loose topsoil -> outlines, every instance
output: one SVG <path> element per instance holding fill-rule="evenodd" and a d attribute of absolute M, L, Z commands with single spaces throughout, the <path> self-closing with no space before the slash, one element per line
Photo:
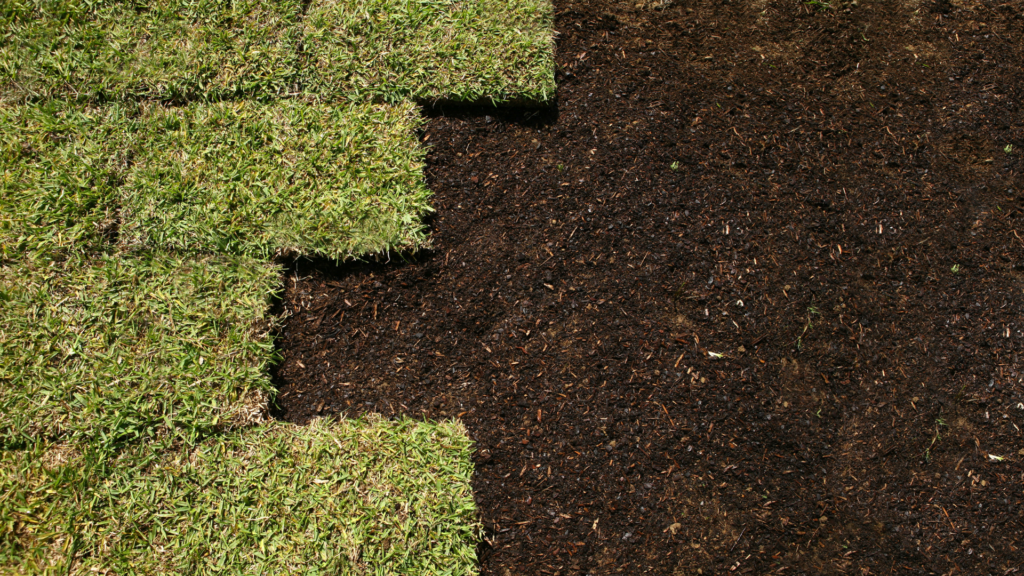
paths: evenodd
<path fill-rule="evenodd" d="M 431 148 L 426 174 L 436 195 L 431 250 L 369 263 L 294 262 L 286 280 L 278 417 L 301 424 L 317 416 L 375 413 L 464 421 L 477 445 L 474 485 L 486 539 L 479 551 L 483 574 L 966 574 L 1005 574 L 1024 569 L 1024 364 L 1024 176 L 1024 2 L 772 2 L 557 2 L 558 107 L 543 110 L 433 109 L 422 138 Z"/>

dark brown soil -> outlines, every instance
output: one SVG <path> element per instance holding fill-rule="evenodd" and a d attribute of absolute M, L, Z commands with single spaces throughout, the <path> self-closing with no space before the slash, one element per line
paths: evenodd
<path fill-rule="evenodd" d="M 279 400 L 282 419 L 302 423 L 317 415 L 407 414 L 420 418 L 461 418 L 477 443 L 475 489 L 486 538 L 479 555 L 484 574 L 964 574 L 1005 574 L 1024 569 L 1024 363 L 1024 2 L 872 2 L 824 7 L 775 0 L 682 2 L 660 9 L 624 3 L 557 1 L 559 92 L 557 111 L 434 110 L 422 139 L 432 147 L 426 172 L 436 196 L 432 250 L 398 262 L 341 265 L 300 260 L 288 274 Z"/>

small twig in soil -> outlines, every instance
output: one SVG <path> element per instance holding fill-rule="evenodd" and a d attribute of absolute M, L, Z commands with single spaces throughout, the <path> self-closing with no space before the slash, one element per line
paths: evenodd
<path fill-rule="evenodd" d="M 730 552 L 733 552 L 732 551 L 738 543 L 742 537 L 746 530 L 746 527 L 744 527 L 740 534 L 734 542 L 732 546 L 730 548 Z"/>

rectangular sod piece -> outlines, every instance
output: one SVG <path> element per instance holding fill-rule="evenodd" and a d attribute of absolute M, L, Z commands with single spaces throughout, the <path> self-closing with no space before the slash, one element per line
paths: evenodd
<path fill-rule="evenodd" d="M 151 99 L 176 102 L 200 99 L 217 99 L 242 95 L 279 95 L 294 91 L 299 65 L 300 20 L 303 8 L 301 0 L 154 0 L 142 3 L 119 0 L 0 0 L 0 25 L 5 31 L 0 37 L 0 104 L 55 98 L 92 102 L 116 100 Z"/>
<path fill-rule="evenodd" d="M 322 95 L 334 94 L 392 102 L 406 98 L 433 101 L 541 103 L 550 100 L 555 95 L 553 9 L 550 0 L 313 0 L 304 19 L 304 45 L 310 61 L 304 78 L 307 92 Z"/>
<path fill-rule="evenodd" d="M 263 419 L 272 387 L 267 368 L 274 354 L 266 313 L 280 277 L 275 267 L 245 258 L 217 256 L 190 258 L 163 253 L 89 257 L 75 256 L 63 261 L 27 260 L 0 266 L 0 448 L 20 447 L 47 440 L 85 442 L 111 447 L 166 435 L 190 438 Z"/>
<path fill-rule="evenodd" d="M 94 250 L 116 234 L 117 188 L 124 178 L 132 152 L 126 145 L 129 135 L 125 129 L 133 112 L 133 106 L 112 106 L 100 108 L 76 108 L 61 102 L 50 102 L 44 105 L 0 108 L 0 263 L 60 252 Z"/>
<path fill-rule="evenodd" d="M 58 573 L 174 574 L 425 574 L 470 575 L 476 573 L 475 547 L 480 537 L 471 489 L 471 444 L 463 427 L 455 422 L 373 421 L 316 422 L 305 428 L 274 423 L 217 436 L 194 447 L 155 453 L 139 446 L 105 463 L 94 454 L 57 445 L 28 452 L 0 452 L 0 520 L 7 529 L 0 540 L 0 570 L 38 574 L 46 566 Z"/>
<path fill-rule="evenodd" d="M 284 99 L 273 103 L 233 102 L 197 104 L 182 108 L 155 108 L 142 121 L 135 164 L 122 190 L 123 214 L 122 241 L 176 249 L 241 254 L 264 258 L 282 252 L 289 254 L 314 254 L 340 259 L 388 250 L 413 249 L 425 243 L 426 235 L 422 217 L 430 211 L 422 170 L 425 153 L 414 132 L 422 122 L 411 102 L 395 106 L 360 104 L 323 105 Z"/>

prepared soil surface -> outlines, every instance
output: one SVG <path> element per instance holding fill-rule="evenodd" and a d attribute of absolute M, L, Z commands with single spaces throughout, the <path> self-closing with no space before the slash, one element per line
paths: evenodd
<path fill-rule="evenodd" d="M 295 262 L 286 279 L 278 416 L 301 424 L 316 416 L 377 414 L 462 419 L 477 445 L 474 487 L 486 538 L 479 551 L 483 574 L 1007 574 L 1024 570 L 1024 319 L 1024 2 L 738 2 L 557 2 L 558 108 L 545 110 L 433 109 L 421 139 L 431 147 L 426 174 L 436 195 L 431 250 L 372 263 Z"/>

